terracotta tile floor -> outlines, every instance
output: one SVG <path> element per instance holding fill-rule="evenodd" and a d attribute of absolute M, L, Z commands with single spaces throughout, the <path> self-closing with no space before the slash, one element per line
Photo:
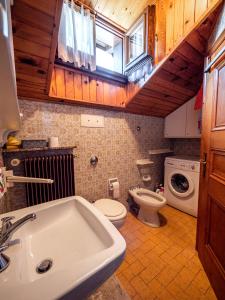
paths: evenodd
<path fill-rule="evenodd" d="M 216 298 L 199 260 L 195 250 L 196 228 L 196 219 L 166 205 L 161 211 L 166 220 L 165 225 L 159 228 L 152 228 L 142 223 L 129 213 L 125 225 L 121 228 L 121 232 L 127 243 L 127 253 L 124 261 L 116 273 L 117 276 L 123 286 L 132 299 L 161 300 L 168 300 L 172 299 L 179 300 L 193 300 L 198 299 L 215 300 Z"/>

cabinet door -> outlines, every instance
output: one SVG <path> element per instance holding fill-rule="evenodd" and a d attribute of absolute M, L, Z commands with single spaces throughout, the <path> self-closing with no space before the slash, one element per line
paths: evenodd
<path fill-rule="evenodd" d="M 172 113 L 165 118 L 165 131 L 164 133 L 165 137 L 170 138 L 181 137 L 185 137 L 186 129 L 186 104 L 182 105 L 182 106 Z"/>
<path fill-rule="evenodd" d="M 186 134 L 187 137 L 198 138 L 202 135 L 201 134 L 199 126 L 199 121 L 201 117 L 201 111 L 197 110 L 199 111 L 194 110 L 195 100 L 195 96 L 194 98 L 187 102 L 187 109 Z"/>

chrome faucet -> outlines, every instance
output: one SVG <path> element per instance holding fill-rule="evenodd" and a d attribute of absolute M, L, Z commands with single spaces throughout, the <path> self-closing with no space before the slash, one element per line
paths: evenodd
<path fill-rule="evenodd" d="M 36 219 L 36 213 L 32 213 L 27 215 L 13 223 L 10 221 L 15 218 L 13 217 L 6 217 L 1 219 L 2 223 L 2 226 L 0 230 L 0 272 L 1 272 L 7 268 L 10 262 L 10 259 L 4 254 L 2 252 L 7 249 L 10 245 L 10 241 L 13 234 L 16 231 L 28 221 L 32 221 Z"/>

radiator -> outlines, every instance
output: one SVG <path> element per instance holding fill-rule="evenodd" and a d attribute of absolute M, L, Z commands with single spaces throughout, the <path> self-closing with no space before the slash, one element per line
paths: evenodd
<path fill-rule="evenodd" d="M 25 174 L 26 176 L 30 177 L 49 178 L 54 180 L 54 184 L 46 184 L 30 183 L 26 184 L 26 189 L 27 205 L 30 206 L 47 202 L 53 200 L 57 199 L 71 196 L 75 194 L 74 171 L 74 158 L 73 154 L 63 154 L 61 155 L 54 155 L 48 156 L 27 158 L 24 160 Z"/>

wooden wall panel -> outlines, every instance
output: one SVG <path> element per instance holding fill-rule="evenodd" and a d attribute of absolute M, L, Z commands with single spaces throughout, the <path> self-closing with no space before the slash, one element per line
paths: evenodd
<path fill-rule="evenodd" d="M 158 62 L 165 57 L 165 48 L 172 53 L 163 68 L 155 66 L 154 78 L 150 75 L 145 82 L 124 86 L 111 81 L 87 76 L 80 73 L 70 73 L 70 70 L 53 70 L 55 52 L 57 41 L 57 28 L 59 24 L 60 7 L 64 0 L 44 1 L 15 0 L 12 12 L 17 82 L 19 97 L 31 99 L 52 100 L 56 99 L 93 104 L 105 107 L 109 106 L 143 114 L 151 115 L 164 116 L 177 105 L 178 106 L 187 101 L 194 91 L 193 82 L 198 87 L 202 78 L 200 74 L 203 67 L 202 52 L 205 46 L 204 40 L 208 38 L 210 30 L 213 24 L 213 17 L 210 22 L 204 22 L 203 28 L 196 30 L 202 34 L 189 36 L 183 48 L 174 49 L 174 42 L 183 38 L 182 16 L 186 8 L 186 17 L 190 16 L 192 24 L 194 12 L 191 16 L 194 0 L 160 0 L 144 1 L 140 6 L 140 1 L 110 1 L 103 0 L 97 1 L 88 1 L 94 5 L 103 5 L 105 12 L 111 12 L 110 5 L 114 2 L 115 9 L 114 13 L 121 16 L 122 12 L 121 8 L 126 8 L 126 16 L 132 19 L 130 12 L 142 11 L 147 5 L 156 4 L 156 26 L 157 40 L 155 61 Z M 183 1 L 186 3 L 191 2 L 190 7 L 185 6 L 182 11 Z M 222 0 L 210 0 L 209 6 Z M 118 18 L 121 22 L 125 22 L 125 18 Z M 133 108 L 129 105 L 133 101 Z M 166 24 L 168 27 L 166 37 Z M 49 97 L 49 87 L 50 93 L 51 99 Z"/>
<path fill-rule="evenodd" d="M 173 41 L 175 45 L 182 37 L 183 35 L 183 25 L 184 21 L 183 17 L 184 17 L 183 13 L 184 9 L 184 4 L 185 0 L 175 0 L 174 7 L 174 32 Z"/>
<path fill-rule="evenodd" d="M 43 100 L 48 98 L 50 83 L 49 77 L 52 77 L 52 56 L 55 57 L 56 45 L 59 21 L 59 15 L 63 1 L 63 0 L 46 1 L 44 0 L 35 1 L 23 0 L 15 0 L 12 9 L 12 23 L 14 46 L 15 61 L 17 85 L 17 93 L 19 97 L 30 99 L 39 99 Z"/>
<path fill-rule="evenodd" d="M 72 75 L 74 75 L 74 82 L 75 98 L 77 100 L 81 100 L 83 99 L 82 86 L 82 78 L 81 74 L 77 73 Z"/>
<path fill-rule="evenodd" d="M 147 114 L 159 114 L 162 116 L 166 116 L 187 101 L 196 95 L 201 85 L 203 74 L 205 53 L 207 48 L 207 41 L 209 37 L 217 15 L 219 10 L 215 10 L 204 19 L 192 30 L 187 39 L 179 43 L 169 54 L 162 63 L 156 66 L 149 78 L 143 83 L 139 84 L 138 88 L 133 85 L 129 85 L 126 109 L 130 111 L 135 111 L 139 105 L 139 111 L 143 111 Z M 204 39 L 198 38 L 204 36 Z M 135 95 L 135 88 L 137 92 Z"/>
<path fill-rule="evenodd" d="M 65 73 L 63 69 L 58 68 L 56 69 L 55 70 L 55 75 L 56 85 L 57 97 L 64 98 L 65 98 L 66 95 L 65 90 Z"/>
<path fill-rule="evenodd" d="M 12 25 L 14 34 L 16 34 L 16 37 L 22 38 L 23 39 L 32 41 L 34 43 L 45 46 L 49 48 L 50 48 L 51 44 L 51 35 L 47 32 L 38 28 L 33 27 L 29 25 L 18 20 L 13 20 L 13 21 Z"/>
<path fill-rule="evenodd" d="M 202 15 L 207 9 L 207 0 L 196 0 L 195 5 L 195 22 L 197 22 Z"/>
<path fill-rule="evenodd" d="M 52 78 L 50 88 L 49 94 L 53 97 L 56 97 L 57 93 L 56 84 L 56 80 L 55 69 L 53 69 L 52 76 Z"/>
<path fill-rule="evenodd" d="M 186 1 L 184 0 L 184 34 L 186 34 L 191 29 L 194 24 L 195 20 L 194 18 L 195 4 L 195 0 L 190 0 Z"/>
<path fill-rule="evenodd" d="M 39 9 L 43 5 L 45 5 L 46 0 L 41 0 L 37 2 L 36 3 L 36 7 L 32 7 L 32 3 L 36 2 L 34 1 L 27 1 L 30 3 L 25 3 L 26 1 L 20 0 L 15 0 L 13 8 L 12 6 L 14 20 L 15 19 L 25 23 L 35 28 L 40 29 L 46 32 L 51 34 L 53 30 L 53 27 L 54 17 L 47 14 Z M 55 14 L 56 1 L 52 1 L 54 5 L 54 12 L 51 12 Z"/>
<path fill-rule="evenodd" d="M 48 1 L 37 1 L 23 0 L 23 4 L 24 3 L 37 10 L 39 10 L 44 13 L 52 17 L 54 17 L 55 9 L 55 1 L 52 0 Z M 15 0 L 17 1 L 19 0 Z"/>
<path fill-rule="evenodd" d="M 14 47 L 19 51 L 24 51 L 24 48 L 29 49 L 29 53 L 32 55 L 39 56 L 39 57 L 48 59 L 49 57 L 50 52 L 50 48 L 33 42 L 25 39 L 20 38 L 15 36 L 13 41 L 14 43 Z"/>
<path fill-rule="evenodd" d="M 111 104 L 110 97 L 111 97 L 111 93 L 110 84 L 107 82 L 103 82 L 103 103 L 106 104 L 106 103 Z"/>
<path fill-rule="evenodd" d="M 69 99 L 74 99 L 75 97 L 75 95 L 74 90 L 75 92 L 74 85 L 74 78 L 73 73 L 69 71 L 65 71 L 65 97 Z"/>
<path fill-rule="evenodd" d="M 97 80 L 96 86 L 97 84 L 96 98 L 96 102 L 100 104 L 103 104 L 104 102 L 104 95 L 103 82 L 101 80 Z"/>
<path fill-rule="evenodd" d="M 88 102 L 90 101 L 90 95 L 89 82 L 89 78 L 88 76 L 82 75 L 82 100 Z"/>
<path fill-rule="evenodd" d="M 96 103 L 97 89 L 97 85 L 96 85 L 97 83 L 95 78 L 90 78 L 89 89 L 90 87 L 90 101 L 94 103 Z"/>
<path fill-rule="evenodd" d="M 166 19 L 166 55 L 174 48 L 176 44 L 189 34 L 191 29 L 193 29 L 195 24 L 197 26 L 202 20 L 210 11 L 210 9 L 214 9 L 221 1 L 222 0 L 212 0 L 209 4 L 207 0 L 167 0 Z M 208 32 L 205 33 L 208 35 Z"/>
<path fill-rule="evenodd" d="M 166 4 L 165 0 L 157 0 L 156 3 L 156 30 L 155 49 L 155 64 L 159 63 L 165 56 L 166 52 Z"/>
<path fill-rule="evenodd" d="M 175 0 L 169 0 L 168 3 L 166 17 L 166 51 L 167 55 L 172 49 L 174 44 L 174 6 Z"/>
<path fill-rule="evenodd" d="M 79 73 L 60 67 L 55 66 L 53 70 L 49 96 L 55 98 L 65 99 L 92 104 L 109 106 L 116 107 L 124 107 L 126 100 L 126 88 L 124 85 L 107 81 L 102 81 L 102 80 Z"/>
<path fill-rule="evenodd" d="M 126 89 L 121 85 L 117 87 L 116 100 L 116 105 L 119 106 L 125 106 L 126 98 Z"/>

